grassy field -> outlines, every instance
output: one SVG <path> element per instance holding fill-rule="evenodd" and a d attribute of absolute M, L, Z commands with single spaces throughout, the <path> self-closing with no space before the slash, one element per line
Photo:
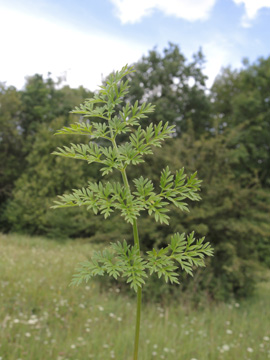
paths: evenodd
<path fill-rule="evenodd" d="M 0 360 L 107 360 L 111 359 L 122 360 L 131 360 L 134 328 L 134 316 L 133 309 L 136 301 L 125 296 L 116 288 L 108 288 L 106 292 L 101 292 L 97 283 L 93 282 L 76 288 L 68 287 L 72 275 L 77 264 L 95 249 L 95 245 L 86 244 L 81 242 L 68 242 L 61 244 L 51 240 L 18 236 L 8 236 L 0 235 Z M 170 306 L 165 308 L 154 304 L 145 304 L 143 308 L 142 321 L 140 360 L 164 359 L 169 360 L 240 360 L 249 359 L 264 360 L 270 358 L 270 283 L 264 283 L 259 288 L 257 297 L 248 301 L 210 306 L 200 311 L 196 311 L 185 305 Z"/>

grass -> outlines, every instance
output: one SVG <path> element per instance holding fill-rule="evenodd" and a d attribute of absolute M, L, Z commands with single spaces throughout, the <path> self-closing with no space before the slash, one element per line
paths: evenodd
<path fill-rule="evenodd" d="M 134 300 L 127 297 L 117 288 L 108 288 L 106 292 L 101 292 L 99 285 L 95 282 L 74 288 L 68 286 L 76 265 L 94 250 L 97 245 L 72 241 L 61 243 L 50 240 L 11 235 L 0 235 L 0 360 L 85 360 L 89 359 L 100 360 L 131 360 L 134 330 Z M 270 283 L 265 283 L 259 286 L 257 297 L 240 303 L 213 305 L 197 311 L 181 304 L 164 308 L 155 304 L 144 304 L 142 315 L 141 347 L 139 356 L 140 360 L 164 359 L 169 360 L 246 360 L 250 359 L 263 360 L 270 358 Z"/>

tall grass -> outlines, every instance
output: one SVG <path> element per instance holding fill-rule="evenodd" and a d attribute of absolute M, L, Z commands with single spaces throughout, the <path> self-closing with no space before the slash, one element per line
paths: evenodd
<path fill-rule="evenodd" d="M 108 288 L 106 292 L 101 292 L 99 286 L 95 281 L 75 289 L 68 286 L 76 265 L 94 250 L 98 245 L 72 241 L 60 244 L 56 241 L 18 236 L 11 236 L 0 235 L 0 360 L 85 360 L 89 359 L 102 360 L 114 359 L 121 360 L 129 360 L 133 344 L 133 326 L 135 314 L 131 312 L 134 300 L 126 296 L 117 288 Z M 244 302 L 207 306 L 202 310 L 194 310 L 180 301 L 178 306 L 164 308 L 156 304 L 145 304 L 142 316 L 142 330 L 140 354 L 140 360 L 164 359 L 169 360 L 231 360 L 258 359 L 264 360 L 270 357 L 270 283 L 264 283 L 260 287 L 256 298 Z"/>

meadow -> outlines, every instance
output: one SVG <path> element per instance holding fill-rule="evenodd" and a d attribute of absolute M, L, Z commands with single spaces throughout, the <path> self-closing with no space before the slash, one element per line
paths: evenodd
<path fill-rule="evenodd" d="M 130 360 L 133 351 L 134 319 L 135 315 L 132 310 L 135 300 L 122 293 L 120 288 L 110 286 L 106 288 L 95 281 L 76 287 L 69 287 L 70 280 L 78 263 L 100 246 L 83 241 L 73 241 L 59 242 L 52 240 L 15 235 L 0 235 L 0 360 L 107 360 L 111 359 Z M 252 299 L 236 302 L 217 304 L 210 304 L 196 310 L 180 298 L 174 300 L 172 304 L 166 306 L 152 303 L 144 304 L 142 316 L 142 324 L 139 360 L 165 359 L 170 360 L 264 360 L 270 357 L 270 282 L 265 282 L 258 285 L 257 294 Z"/>

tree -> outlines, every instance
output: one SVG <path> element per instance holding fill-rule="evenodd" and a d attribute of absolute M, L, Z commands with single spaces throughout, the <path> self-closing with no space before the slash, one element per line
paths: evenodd
<path fill-rule="evenodd" d="M 213 103 L 213 110 L 216 117 L 217 126 L 220 132 L 227 128 L 233 129 L 234 134 L 231 138 L 230 146 L 235 150 L 235 161 L 234 168 L 238 173 L 240 178 L 246 174 L 257 175 L 263 187 L 270 187 L 270 100 L 269 96 L 270 78 L 270 57 L 266 59 L 260 58 L 254 64 L 250 64 L 246 59 L 244 62 L 245 68 L 237 71 L 233 71 L 229 68 L 225 69 L 217 79 L 212 89 Z"/>
<path fill-rule="evenodd" d="M 7 220 L 4 215 L 7 201 L 11 195 L 14 185 L 14 183 L 22 171 L 24 166 L 24 161 L 22 149 L 21 125 L 20 120 L 21 102 L 20 95 L 14 87 L 7 87 L 3 84 L 0 84 L 0 202 L 1 206 L 0 211 L 0 226 L 3 230 L 7 230 L 8 227 Z"/>
<path fill-rule="evenodd" d="M 207 77 L 203 74 L 202 69 L 204 61 L 203 55 L 201 51 L 194 55 L 193 61 L 188 62 L 177 45 L 169 43 L 168 48 L 165 48 L 162 54 L 158 53 L 155 49 L 149 52 L 148 56 L 143 56 L 141 60 L 134 64 L 136 72 L 128 77 L 131 80 L 130 93 L 127 101 L 133 102 L 138 98 L 140 103 L 146 100 L 152 102 L 156 107 L 156 112 L 149 117 L 149 122 L 157 123 L 162 120 L 166 119 L 170 125 L 175 125 L 177 137 L 187 130 L 188 120 L 192 121 L 195 131 L 197 137 L 211 128 L 210 102 L 205 92 L 206 88 L 205 81 Z"/>

